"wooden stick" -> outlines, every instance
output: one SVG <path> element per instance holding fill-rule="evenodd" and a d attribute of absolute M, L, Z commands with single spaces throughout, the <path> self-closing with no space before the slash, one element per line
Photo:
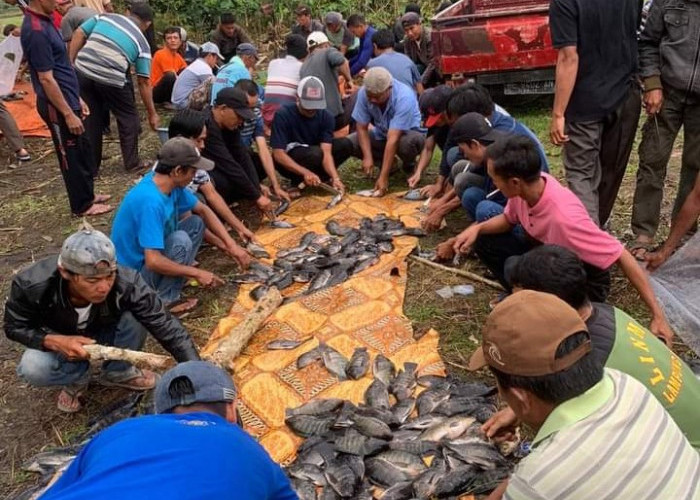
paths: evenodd
<path fill-rule="evenodd" d="M 138 366 L 157 369 L 165 369 L 173 360 L 170 356 L 160 355 L 138 351 L 96 344 L 88 344 L 82 346 L 89 354 L 91 360 L 100 360 L 125 361 Z"/>
<path fill-rule="evenodd" d="M 213 353 L 208 356 L 208 360 L 218 365 L 232 374 L 233 372 L 233 362 L 246 346 L 265 320 L 279 307 L 283 299 L 278 289 L 272 286 L 266 293 L 247 314 L 239 324 L 232 328 L 225 338 L 221 340 Z"/>
<path fill-rule="evenodd" d="M 413 255 L 409 255 L 409 259 L 416 262 L 450 273 L 468 278 L 480 282 L 497 289 L 503 290 L 503 287 L 497 282 L 490 280 L 471 272 L 459 269 L 452 268 L 426 259 Z"/>

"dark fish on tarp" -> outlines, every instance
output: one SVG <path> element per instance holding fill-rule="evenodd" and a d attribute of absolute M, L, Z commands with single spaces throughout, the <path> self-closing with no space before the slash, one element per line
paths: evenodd
<path fill-rule="evenodd" d="M 452 397 L 447 400 L 442 402 L 435 408 L 435 412 L 449 417 L 460 414 L 471 414 L 473 413 L 484 405 L 484 400 L 480 398 L 466 397 Z"/>
<path fill-rule="evenodd" d="M 278 206 L 273 212 L 275 217 L 278 217 L 288 209 L 290 205 L 289 201 L 283 199 Z"/>
<path fill-rule="evenodd" d="M 335 449 L 340 452 L 361 456 L 371 455 L 386 448 L 388 442 L 380 439 L 366 436 L 351 428 L 342 436 L 335 439 Z"/>
<path fill-rule="evenodd" d="M 256 301 L 260 300 L 269 290 L 270 287 L 264 284 L 258 286 L 251 290 L 249 294 L 250 298 Z"/>
<path fill-rule="evenodd" d="M 444 474 L 434 486 L 433 490 L 433 494 L 439 498 L 454 496 L 460 494 L 467 493 L 476 476 L 479 472 L 477 468 L 466 465 L 454 469 Z"/>
<path fill-rule="evenodd" d="M 293 477 L 290 482 L 293 490 L 296 493 L 300 500 L 316 500 L 316 488 L 312 482 L 300 480 Z"/>
<path fill-rule="evenodd" d="M 428 388 L 436 388 L 438 387 L 449 386 L 449 382 L 447 378 L 442 376 L 430 375 L 425 375 L 417 378 L 417 382 L 420 386 Z"/>
<path fill-rule="evenodd" d="M 365 197 L 380 197 L 381 195 L 381 191 L 377 190 L 367 189 L 365 190 L 361 190 L 354 193 L 358 196 Z"/>
<path fill-rule="evenodd" d="M 331 220 L 327 222 L 325 227 L 329 234 L 341 237 L 346 235 L 352 228 L 345 226 L 340 225 L 337 221 Z"/>
<path fill-rule="evenodd" d="M 421 416 L 403 425 L 401 429 L 414 430 L 425 430 L 445 421 L 446 417 L 442 415 L 428 414 L 430 415 Z"/>
<path fill-rule="evenodd" d="M 266 281 L 267 277 L 261 275 L 256 273 L 247 273 L 243 274 L 238 274 L 233 276 L 230 280 L 231 282 L 236 283 L 242 284 L 259 283 Z"/>
<path fill-rule="evenodd" d="M 293 224 L 287 221 L 279 220 L 274 220 L 269 223 L 269 226 L 273 228 L 280 229 L 289 229 L 297 227 Z"/>
<path fill-rule="evenodd" d="M 279 273 L 268 280 L 265 284 L 269 287 L 275 287 L 281 290 L 285 289 L 293 284 L 293 276 L 292 271 L 285 271 L 280 273 Z"/>
<path fill-rule="evenodd" d="M 326 399 L 314 399 L 296 408 L 287 410 L 288 413 L 292 415 L 322 415 L 328 413 L 333 412 L 339 408 L 344 404 L 344 400 L 336 398 L 328 398 Z"/>
<path fill-rule="evenodd" d="M 367 389 L 364 395 L 364 400 L 366 404 L 374 408 L 386 410 L 390 408 L 389 394 L 387 385 L 377 378 L 374 380 Z"/>
<path fill-rule="evenodd" d="M 500 452 L 493 444 L 483 441 L 474 438 L 472 441 L 465 444 L 460 444 L 452 443 L 448 441 L 444 443 L 444 446 L 454 453 L 459 459 L 468 464 L 477 466 L 485 470 L 492 470 L 501 467 L 507 466 L 507 463 Z"/>
<path fill-rule="evenodd" d="M 394 439 L 389 442 L 389 448 L 393 450 L 398 450 L 403 451 L 417 455 L 422 455 L 433 454 L 437 452 L 439 448 L 438 442 L 419 440 L 421 439 L 415 439 L 397 440 L 396 435 L 398 434 L 394 432 Z"/>
<path fill-rule="evenodd" d="M 373 373 L 374 377 L 384 383 L 388 387 L 395 374 L 396 369 L 392 361 L 381 354 L 378 354 L 375 358 L 373 364 Z"/>
<path fill-rule="evenodd" d="M 341 498 L 333 488 L 329 485 L 322 489 L 318 497 L 318 500 L 340 500 Z"/>
<path fill-rule="evenodd" d="M 395 466 L 390 462 L 383 458 L 375 457 L 366 459 L 365 464 L 367 477 L 372 483 L 383 488 L 388 488 L 398 483 L 410 481 L 411 477 L 403 470 Z"/>
<path fill-rule="evenodd" d="M 438 485 L 448 471 L 444 462 L 440 462 L 436 467 L 431 466 L 428 470 L 423 473 L 412 483 L 413 492 L 417 498 L 432 498 L 435 494 Z"/>
<path fill-rule="evenodd" d="M 382 439 L 392 439 L 392 432 L 388 425 L 383 421 L 373 417 L 369 417 L 356 414 L 352 417 L 356 429 L 361 433 L 367 436 Z"/>
<path fill-rule="evenodd" d="M 357 380 L 365 375 L 369 369 L 369 355 L 366 347 L 357 347 L 353 353 L 347 366 L 346 371 L 347 376 L 352 379 Z"/>
<path fill-rule="evenodd" d="M 319 347 L 322 357 L 323 363 L 326 369 L 340 380 L 346 380 L 346 369 L 349 361 L 340 353 L 331 347 L 325 344 L 321 344 Z"/>
<path fill-rule="evenodd" d="M 403 424 L 409 417 L 413 411 L 415 407 L 416 402 L 415 398 L 409 397 L 402 400 L 399 400 L 391 409 L 392 412 L 399 424 Z"/>
<path fill-rule="evenodd" d="M 352 498 L 356 488 L 361 479 L 356 475 L 354 470 L 346 463 L 336 460 L 328 464 L 325 472 L 325 476 L 329 486 L 342 498 Z"/>
<path fill-rule="evenodd" d="M 308 464 L 293 463 L 287 470 L 288 473 L 291 477 L 305 481 L 309 481 L 318 486 L 326 486 L 327 481 L 323 472 L 319 466 Z"/>
<path fill-rule="evenodd" d="M 386 424 L 390 426 L 394 426 L 399 425 L 395 417 L 392 412 L 388 409 L 370 407 L 366 406 L 361 406 L 357 408 L 356 413 L 365 416 L 371 417 L 380 420 Z"/>
<path fill-rule="evenodd" d="M 404 367 L 391 382 L 390 387 L 390 391 L 395 395 L 398 400 L 402 400 L 411 396 L 416 386 L 416 376 L 417 364 L 412 362 L 404 362 Z"/>
<path fill-rule="evenodd" d="M 403 194 L 403 199 L 410 201 L 419 201 L 424 199 L 424 198 L 421 194 L 421 189 L 413 189 Z"/>
<path fill-rule="evenodd" d="M 338 462 L 345 465 L 349 466 L 352 470 L 357 478 L 360 479 L 364 478 L 365 474 L 365 468 L 364 461 L 362 457 L 354 454 L 339 454 L 337 458 Z"/>
<path fill-rule="evenodd" d="M 327 287 L 332 277 L 332 272 L 328 269 L 324 269 L 313 278 L 306 293 L 310 293 L 321 289 Z"/>
<path fill-rule="evenodd" d="M 330 430 L 332 423 L 332 418 L 323 418 L 311 415 L 289 415 L 285 420 L 285 424 L 291 428 L 294 432 L 303 437 L 307 437 L 317 435 L 322 435 L 326 433 Z"/>
<path fill-rule="evenodd" d="M 417 407 L 418 415 L 421 416 L 432 413 L 444 402 L 450 398 L 450 392 L 448 387 L 443 387 L 445 388 L 431 389 L 422 392 L 417 399 Z"/>
<path fill-rule="evenodd" d="M 406 481 L 395 484 L 384 491 L 379 498 L 379 500 L 403 500 L 411 498 L 413 490 L 412 483 L 411 481 Z"/>
<path fill-rule="evenodd" d="M 249 241 L 246 245 L 246 249 L 253 257 L 258 258 L 270 258 L 269 254 L 263 247 L 252 241 Z"/>
<path fill-rule="evenodd" d="M 394 245 L 389 241 L 383 241 L 378 243 L 378 248 L 381 252 L 386 253 L 390 253 L 394 251 Z"/>
<path fill-rule="evenodd" d="M 302 369 L 311 364 L 322 359 L 322 355 L 319 347 L 316 347 L 302 354 L 301 354 L 297 360 L 297 368 Z"/>
<path fill-rule="evenodd" d="M 453 416 L 427 429 L 421 434 L 420 439 L 431 441 L 441 441 L 444 439 L 451 440 L 460 436 L 471 424 L 475 422 L 475 419 L 471 417 L 461 416 Z"/>
<path fill-rule="evenodd" d="M 286 339 L 278 339 L 267 344 L 267 350 L 289 350 L 294 349 L 298 347 L 309 340 L 312 337 L 308 337 L 300 340 Z"/>
<path fill-rule="evenodd" d="M 340 192 L 338 194 L 334 195 L 330 201 L 326 206 L 326 209 L 330 209 L 336 206 L 342 199 L 344 195 L 344 193 Z"/>

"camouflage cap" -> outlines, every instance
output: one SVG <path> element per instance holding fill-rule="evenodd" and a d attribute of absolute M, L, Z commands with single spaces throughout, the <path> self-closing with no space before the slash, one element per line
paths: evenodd
<path fill-rule="evenodd" d="M 115 248 L 110 239 L 103 233 L 94 229 L 85 221 L 80 229 L 65 240 L 58 258 L 58 266 L 72 273 L 85 276 L 97 276 L 112 273 L 117 267 Z"/>

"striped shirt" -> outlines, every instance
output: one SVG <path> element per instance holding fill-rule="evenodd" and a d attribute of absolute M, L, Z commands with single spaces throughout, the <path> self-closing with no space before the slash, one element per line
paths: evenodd
<path fill-rule="evenodd" d="M 664 499 L 683 500 L 700 499 L 700 457 L 668 414 L 650 392 L 637 380 L 616 370 L 606 369 L 603 379 L 582 395 L 561 404 L 550 414 L 533 441 L 534 449 L 515 469 L 504 496 L 505 500 L 581 499 L 611 500 L 615 499 L 654 500 Z"/>
<path fill-rule="evenodd" d="M 297 89 L 300 79 L 300 73 L 302 62 L 293 56 L 287 55 L 286 57 L 272 60 L 269 65 L 268 70 L 267 81 L 265 87 L 265 101 L 262 108 L 263 117 L 268 126 L 271 124 L 274 117 L 274 113 L 283 105 L 296 102 Z"/>
<path fill-rule="evenodd" d="M 125 85 L 130 65 L 134 65 L 137 76 L 149 78 L 151 70 L 151 54 L 149 45 L 145 37 L 135 22 L 125 16 L 117 14 L 102 14 L 88 20 L 79 27 L 88 38 L 86 43 L 77 56 L 75 63 L 76 69 L 84 76 L 105 85 L 121 88 Z"/>
<path fill-rule="evenodd" d="M 253 110 L 255 115 L 255 118 L 251 120 L 245 120 L 240 129 L 240 135 L 242 144 L 247 147 L 251 147 L 256 137 L 264 137 L 264 130 L 262 116 L 260 109 L 257 105 Z"/>

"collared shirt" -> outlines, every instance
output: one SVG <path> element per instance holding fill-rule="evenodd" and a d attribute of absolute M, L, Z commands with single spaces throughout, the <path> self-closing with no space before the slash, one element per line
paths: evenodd
<path fill-rule="evenodd" d="M 404 54 L 391 50 L 369 60 L 366 66 L 367 70 L 374 67 L 383 67 L 389 71 L 395 79 L 413 89 L 415 89 L 417 83 L 421 81 L 420 73 L 413 61 Z"/>
<path fill-rule="evenodd" d="M 358 91 L 357 100 L 352 115 L 353 119 L 358 123 L 365 124 L 371 123 L 374 127 L 371 132 L 375 139 L 385 140 L 390 129 L 405 131 L 420 129 L 421 117 L 417 99 L 414 90 L 393 79 L 390 97 L 383 109 L 376 105 L 369 102 L 364 86 Z"/>
<path fill-rule="evenodd" d="M 264 127 L 261 110 L 257 105 L 253 110 L 255 118 L 251 120 L 245 120 L 240 130 L 241 142 L 245 147 L 251 147 L 254 141 L 258 137 L 264 137 Z"/>
<path fill-rule="evenodd" d="M 53 19 L 26 8 L 21 30 L 21 42 L 24 54 L 29 66 L 33 88 L 38 97 L 45 101 L 49 100 L 38 77 L 38 72 L 46 72 L 51 71 L 68 105 L 74 110 L 80 110 L 79 89 L 77 77 L 68 57 L 65 43 L 61 35 L 53 23 Z"/>
<path fill-rule="evenodd" d="M 240 80 L 251 78 L 249 70 L 245 66 L 242 61 L 238 56 L 235 56 L 226 64 L 220 68 L 215 77 L 212 85 L 211 96 L 211 104 L 213 105 L 217 95 L 222 89 L 232 87 Z"/>
<path fill-rule="evenodd" d="M 134 66 L 137 75 L 146 78 L 150 78 L 151 68 L 151 51 L 148 42 L 140 29 L 133 20 L 125 16 L 117 14 L 101 14 L 90 19 L 79 27 L 88 38 L 83 48 L 79 51 L 75 61 L 75 67 L 81 74 L 90 79 L 105 85 L 121 88 L 125 86 L 130 66 Z"/>
<path fill-rule="evenodd" d="M 273 59 L 270 63 L 268 69 L 267 79 L 265 87 L 265 99 L 262 108 L 263 119 L 267 125 L 271 124 L 275 113 L 279 107 L 285 104 L 296 102 L 297 87 L 300 80 L 300 71 L 303 63 L 293 56 L 288 55 L 284 58 Z"/>
<path fill-rule="evenodd" d="M 530 237 L 544 244 L 555 244 L 573 251 L 582 260 L 600 269 L 609 269 L 620 257 L 624 249 L 623 245 L 614 237 L 597 226 L 592 220 L 578 197 L 567 188 L 561 185 L 557 179 L 546 173 L 542 173 L 545 185 L 542 195 L 535 205 L 531 207 L 522 197 L 509 198 L 503 213 L 510 224 L 520 224 Z"/>
<path fill-rule="evenodd" d="M 376 30 L 372 26 L 368 26 L 364 35 L 359 42 L 359 52 L 349 59 L 351 75 L 355 76 L 367 66 L 367 64 L 373 56 L 373 48 L 372 37 Z"/>
<path fill-rule="evenodd" d="M 688 500 L 700 498 L 700 457 L 656 399 L 635 379 L 618 371 L 606 369 L 602 380 L 583 394 L 557 406 L 548 417 L 533 440 L 533 452 L 519 463 L 509 481 L 503 500 L 583 499 Z"/>

